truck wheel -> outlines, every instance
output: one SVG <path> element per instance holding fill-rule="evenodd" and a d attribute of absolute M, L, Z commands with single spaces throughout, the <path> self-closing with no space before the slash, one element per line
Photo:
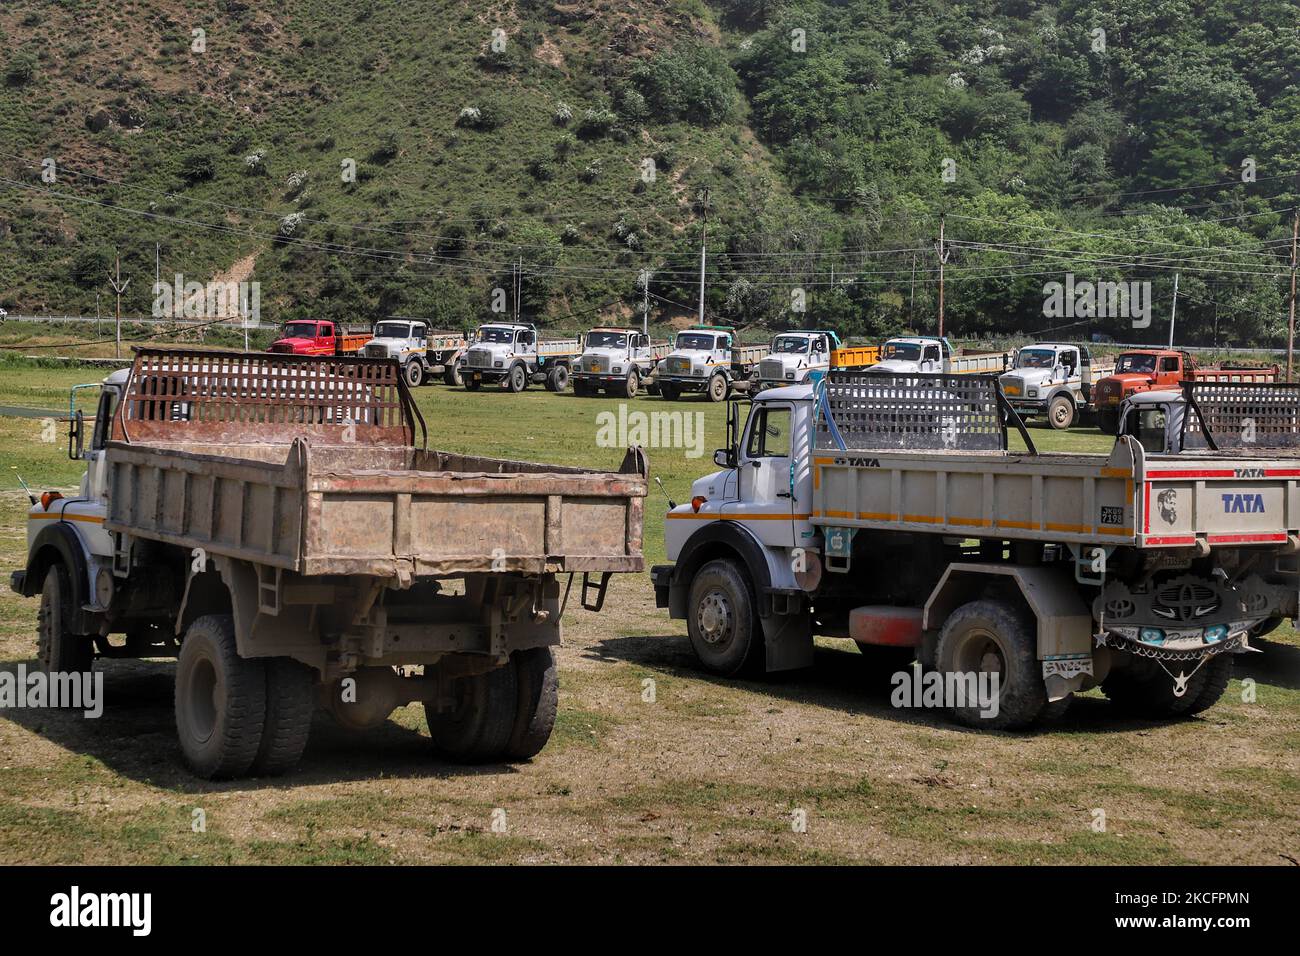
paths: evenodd
<path fill-rule="evenodd" d="M 1098 410 L 1096 413 L 1096 422 L 1100 431 L 1109 435 L 1116 435 L 1118 431 L 1118 412 L 1111 410 Z"/>
<path fill-rule="evenodd" d="M 47 571 L 42 587 L 38 618 L 38 657 L 41 669 L 47 673 L 59 672 L 64 673 L 91 671 L 94 653 L 92 636 L 71 633 L 67 628 L 71 615 L 72 586 L 64 565 L 56 561 Z"/>
<path fill-rule="evenodd" d="M 252 767 L 253 775 L 277 775 L 287 772 L 297 765 L 308 741 L 316 694 L 314 673 L 311 668 L 290 657 L 269 658 L 265 663 L 266 679 L 266 709 L 261 743 Z"/>
<path fill-rule="evenodd" d="M 259 753 L 266 716 L 267 677 L 264 661 L 245 659 L 238 656 L 232 615 L 206 615 L 193 622 L 185 634 L 178 659 L 175 688 L 175 712 L 178 735 L 183 755 L 196 774 L 207 779 L 237 777 L 248 773 Z"/>
<path fill-rule="evenodd" d="M 1068 397 L 1061 395 L 1052 399 L 1049 405 L 1047 418 L 1052 428 L 1058 430 L 1067 429 L 1073 425 L 1075 420 L 1075 406 Z"/>
<path fill-rule="evenodd" d="M 530 759 L 543 749 L 554 727 L 558 706 L 558 675 L 553 651 L 549 646 L 516 651 L 511 658 L 511 666 L 515 667 L 518 697 L 517 710 L 514 725 L 506 752 L 507 757 L 520 760 Z"/>
<path fill-rule="evenodd" d="M 1188 681 L 1187 690 L 1181 698 L 1173 694 L 1174 680 L 1152 660 L 1145 658 L 1132 660 L 1130 666 L 1115 670 L 1102 682 L 1102 692 L 1119 708 L 1136 716 L 1159 719 L 1194 715 L 1210 707 L 1221 697 L 1232 675 L 1233 662 L 1230 654 L 1219 654 L 1206 661 Z M 1171 670 L 1184 670 L 1193 665 L 1186 661 L 1170 665 Z"/>
<path fill-rule="evenodd" d="M 638 395 L 640 388 L 640 379 L 639 374 L 635 368 L 628 373 L 625 385 L 624 393 L 626 397 L 630 399 L 634 398 Z"/>
<path fill-rule="evenodd" d="M 412 358 L 407 361 L 404 367 L 404 375 L 408 386 L 413 388 L 423 385 L 425 376 L 424 368 L 421 362 L 416 358 Z"/>
<path fill-rule="evenodd" d="M 444 371 L 443 378 L 445 384 L 454 387 L 460 387 L 463 383 L 463 377 L 459 368 L 454 363 L 447 366 Z"/>
<path fill-rule="evenodd" d="M 555 365 L 548 371 L 546 382 L 546 387 L 554 393 L 562 393 L 567 389 L 569 382 L 569 371 L 567 367 L 563 365 Z"/>
<path fill-rule="evenodd" d="M 722 676 L 732 676 L 744 670 L 758 670 L 765 661 L 764 638 L 755 611 L 755 600 L 743 568 L 731 559 L 718 559 L 707 563 L 697 572 L 691 585 L 688 609 L 688 633 L 696 654 L 707 669 Z"/>
<path fill-rule="evenodd" d="M 518 685 L 516 668 L 507 663 L 486 673 L 456 678 L 451 685 L 453 702 L 450 710 L 439 712 L 437 701 L 425 702 L 426 719 L 436 752 L 451 760 L 464 763 L 478 763 L 504 758 L 511 742 L 518 710 Z"/>
<path fill-rule="evenodd" d="M 1002 601 L 978 600 L 961 606 L 949 616 L 942 630 L 936 652 L 936 667 L 941 674 L 968 675 L 998 674 L 997 714 L 984 716 L 977 700 L 958 707 L 956 701 L 947 701 L 949 713 L 959 722 L 974 727 L 993 729 L 1020 729 L 1035 723 L 1049 702 L 1036 655 L 1036 643 L 1033 624 Z"/>
<path fill-rule="evenodd" d="M 514 393 L 519 393 L 523 391 L 527 388 L 529 377 L 525 366 L 521 364 L 515 364 L 510 370 L 505 380 L 505 384 L 509 392 Z"/>
<path fill-rule="evenodd" d="M 665 383 L 661 386 L 660 391 L 662 398 L 669 401 L 676 401 L 680 395 L 680 390 L 678 385 Z"/>
<path fill-rule="evenodd" d="M 715 374 L 711 378 L 708 384 L 707 394 L 710 401 L 716 403 L 725 401 L 728 394 L 728 385 L 725 376 L 720 374 Z"/>

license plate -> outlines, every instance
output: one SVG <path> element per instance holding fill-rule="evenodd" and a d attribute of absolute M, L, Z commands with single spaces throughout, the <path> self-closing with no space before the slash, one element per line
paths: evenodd
<path fill-rule="evenodd" d="M 1119 404 L 1120 400 L 1119 396 L 1110 396 L 1105 399 L 1105 404 Z"/>
<path fill-rule="evenodd" d="M 473 374 L 472 379 L 475 381 L 482 381 L 482 374 L 477 372 Z"/>

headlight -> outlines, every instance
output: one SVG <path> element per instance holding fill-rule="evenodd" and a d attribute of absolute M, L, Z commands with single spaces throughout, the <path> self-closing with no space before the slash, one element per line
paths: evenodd
<path fill-rule="evenodd" d="M 612 370 L 613 374 L 619 374 L 622 370 L 621 366 L 614 366 Z"/>
<path fill-rule="evenodd" d="M 1159 645 L 1164 643 L 1165 637 L 1164 633 L 1161 629 L 1155 628 L 1142 628 L 1140 632 L 1140 637 L 1143 642 L 1151 644 Z"/>
<path fill-rule="evenodd" d="M 786 372 L 784 377 L 788 380 L 792 380 L 796 377 L 794 372 Z"/>
<path fill-rule="evenodd" d="M 698 367 L 693 370 L 693 375 L 698 377 L 702 377 L 705 373 L 705 369 L 701 367 Z"/>
<path fill-rule="evenodd" d="M 1204 632 L 1204 639 L 1205 643 L 1216 643 L 1223 640 L 1227 636 L 1228 630 L 1227 625 L 1223 624 L 1216 624 L 1206 628 Z"/>
<path fill-rule="evenodd" d="M 503 366 L 503 362 L 501 361 L 495 361 L 494 364 L 494 368 L 502 368 Z"/>
<path fill-rule="evenodd" d="M 1028 397 L 1032 398 L 1036 398 L 1038 395 L 1038 388 L 1029 388 L 1028 391 Z"/>

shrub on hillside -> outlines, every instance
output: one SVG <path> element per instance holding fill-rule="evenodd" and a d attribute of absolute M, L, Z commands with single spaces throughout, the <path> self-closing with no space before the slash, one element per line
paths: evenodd
<path fill-rule="evenodd" d="M 632 74 L 633 80 L 653 114 L 666 121 L 682 120 L 708 126 L 722 122 L 732 113 L 735 100 L 735 78 L 728 63 L 717 49 L 701 44 L 687 44 L 637 67 Z"/>
<path fill-rule="evenodd" d="M 11 86 L 22 86 L 32 81 L 35 76 L 37 64 L 36 60 L 31 54 L 24 51 L 20 51 L 12 56 L 9 61 L 5 73 L 5 82 Z"/>
<path fill-rule="evenodd" d="M 214 153 L 211 149 L 202 148 L 190 151 L 182 160 L 180 174 L 182 179 L 187 183 L 192 185 L 203 181 L 212 180 L 216 174 L 216 158 Z"/>

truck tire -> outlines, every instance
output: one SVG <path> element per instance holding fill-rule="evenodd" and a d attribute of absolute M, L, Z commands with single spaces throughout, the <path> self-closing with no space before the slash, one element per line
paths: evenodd
<path fill-rule="evenodd" d="M 710 379 L 708 383 L 707 392 L 708 397 L 711 402 L 717 403 L 725 401 L 728 396 L 729 389 L 727 381 L 725 376 L 719 373 L 715 373 Z"/>
<path fill-rule="evenodd" d="M 998 709 L 995 716 L 982 716 L 978 702 L 961 707 L 954 701 L 947 701 L 949 712 L 955 720 L 968 726 L 989 729 L 1021 729 L 1031 725 L 1040 718 L 1049 702 L 1036 653 L 1036 639 L 1032 622 L 1007 603 L 993 600 L 977 600 L 958 607 L 943 625 L 936 652 L 936 669 L 942 674 L 999 673 Z"/>
<path fill-rule="evenodd" d="M 717 559 L 707 563 L 696 573 L 690 588 L 687 619 L 690 641 L 699 659 L 709 671 L 724 676 L 732 676 L 743 671 L 760 671 L 765 659 L 764 637 L 757 617 L 755 596 L 742 565 L 732 559 Z"/>
<path fill-rule="evenodd" d="M 1107 410 L 1097 410 L 1095 414 L 1097 426 L 1101 432 L 1110 435 L 1116 435 L 1118 431 L 1119 420 L 1118 415 L 1118 411 L 1106 409 Z"/>
<path fill-rule="evenodd" d="M 195 620 L 186 631 L 178 659 L 175 688 L 175 712 L 178 735 L 183 755 L 195 774 L 208 779 L 240 777 L 248 773 L 259 753 L 266 716 L 267 679 L 263 660 L 242 659 L 237 652 L 232 615 L 206 615 Z"/>
<path fill-rule="evenodd" d="M 285 773 L 297 765 L 307 743 L 316 699 L 315 676 L 311 668 L 291 658 L 279 657 L 266 660 L 266 705 L 262 739 L 251 770 L 254 775 L 277 775 Z"/>
<path fill-rule="evenodd" d="M 461 372 L 458 366 L 453 363 L 446 366 L 443 375 L 444 383 L 449 386 L 458 387 L 464 384 Z"/>
<path fill-rule="evenodd" d="M 529 381 L 529 376 L 527 370 L 523 364 L 516 364 L 509 371 L 503 383 L 509 392 L 518 394 L 527 388 Z"/>
<path fill-rule="evenodd" d="M 418 387 L 424 384 L 425 376 L 425 372 L 423 364 L 416 358 L 411 358 L 404 364 L 404 376 L 408 386 L 413 388 Z"/>
<path fill-rule="evenodd" d="M 530 759 L 543 749 L 554 727 L 558 706 L 558 671 L 551 647 L 538 647 L 515 652 L 511 658 L 511 666 L 515 667 L 517 688 L 517 711 L 506 754 L 510 759 L 523 760 Z"/>
<path fill-rule="evenodd" d="M 1075 407 L 1072 401 L 1065 395 L 1059 395 L 1051 399 L 1048 408 L 1047 419 L 1051 427 L 1056 430 L 1065 430 L 1072 426 L 1076 419 Z"/>
<path fill-rule="evenodd" d="M 635 368 L 629 371 L 625 386 L 624 394 L 629 399 L 635 398 L 638 394 L 640 389 L 640 379 L 639 374 Z"/>
<path fill-rule="evenodd" d="M 1135 659 L 1130 666 L 1113 671 L 1102 683 L 1102 691 L 1118 708 L 1132 715 L 1154 719 L 1167 719 L 1200 713 L 1219 701 L 1232 676 L 1233 664 L 1231 654 L 1219 654 L 1204 663 L 1189 680 L 1186 692 L 1181 698 L 1173 694 L 1173 679 L 1151 660 L 1146 658 Z M 1171 666 L 1171 670 L 1184 669 Z"/>
<path fill-rule="evenodd" d="M 660 392 L 663 399 L 670 401 L 676 401 L 681 396 L 680 387 L 675 384 L 665 383 L 661 385 Z"/>
<path fill-rule="evenodd" d="M 453 704 L 450 710 L 440 713 L 437 701 L 425 702 L 426 719 L 436 752 L 450 760 L 461 763 L 480 763 L 504 758 L 510 745 L 518 711 L 518 685 L 516 668 L 508 664 L 484 673 L 456 678 L 452 683 Z"/>
<path fill-rule="evenodd" d="M 72 612 L 73 589 L 66 569 L 61 561 L 56 561 L 47 571 L 43 582 L 38 617 L 38 658 L 41 669 L 47 673 L 63 673 L 86 672 L 91 670 L 94 654 L 93 640 L 91 636 L 72 633 L 69 628 Z"/>
<path fill-rule="evenodd" d="M 554 365 L 547 373 L 546 384 L 547 389 L 554 393 L 562 393 L 567 389 L 569 382 L 569 371 L 566 365 Z"/>

